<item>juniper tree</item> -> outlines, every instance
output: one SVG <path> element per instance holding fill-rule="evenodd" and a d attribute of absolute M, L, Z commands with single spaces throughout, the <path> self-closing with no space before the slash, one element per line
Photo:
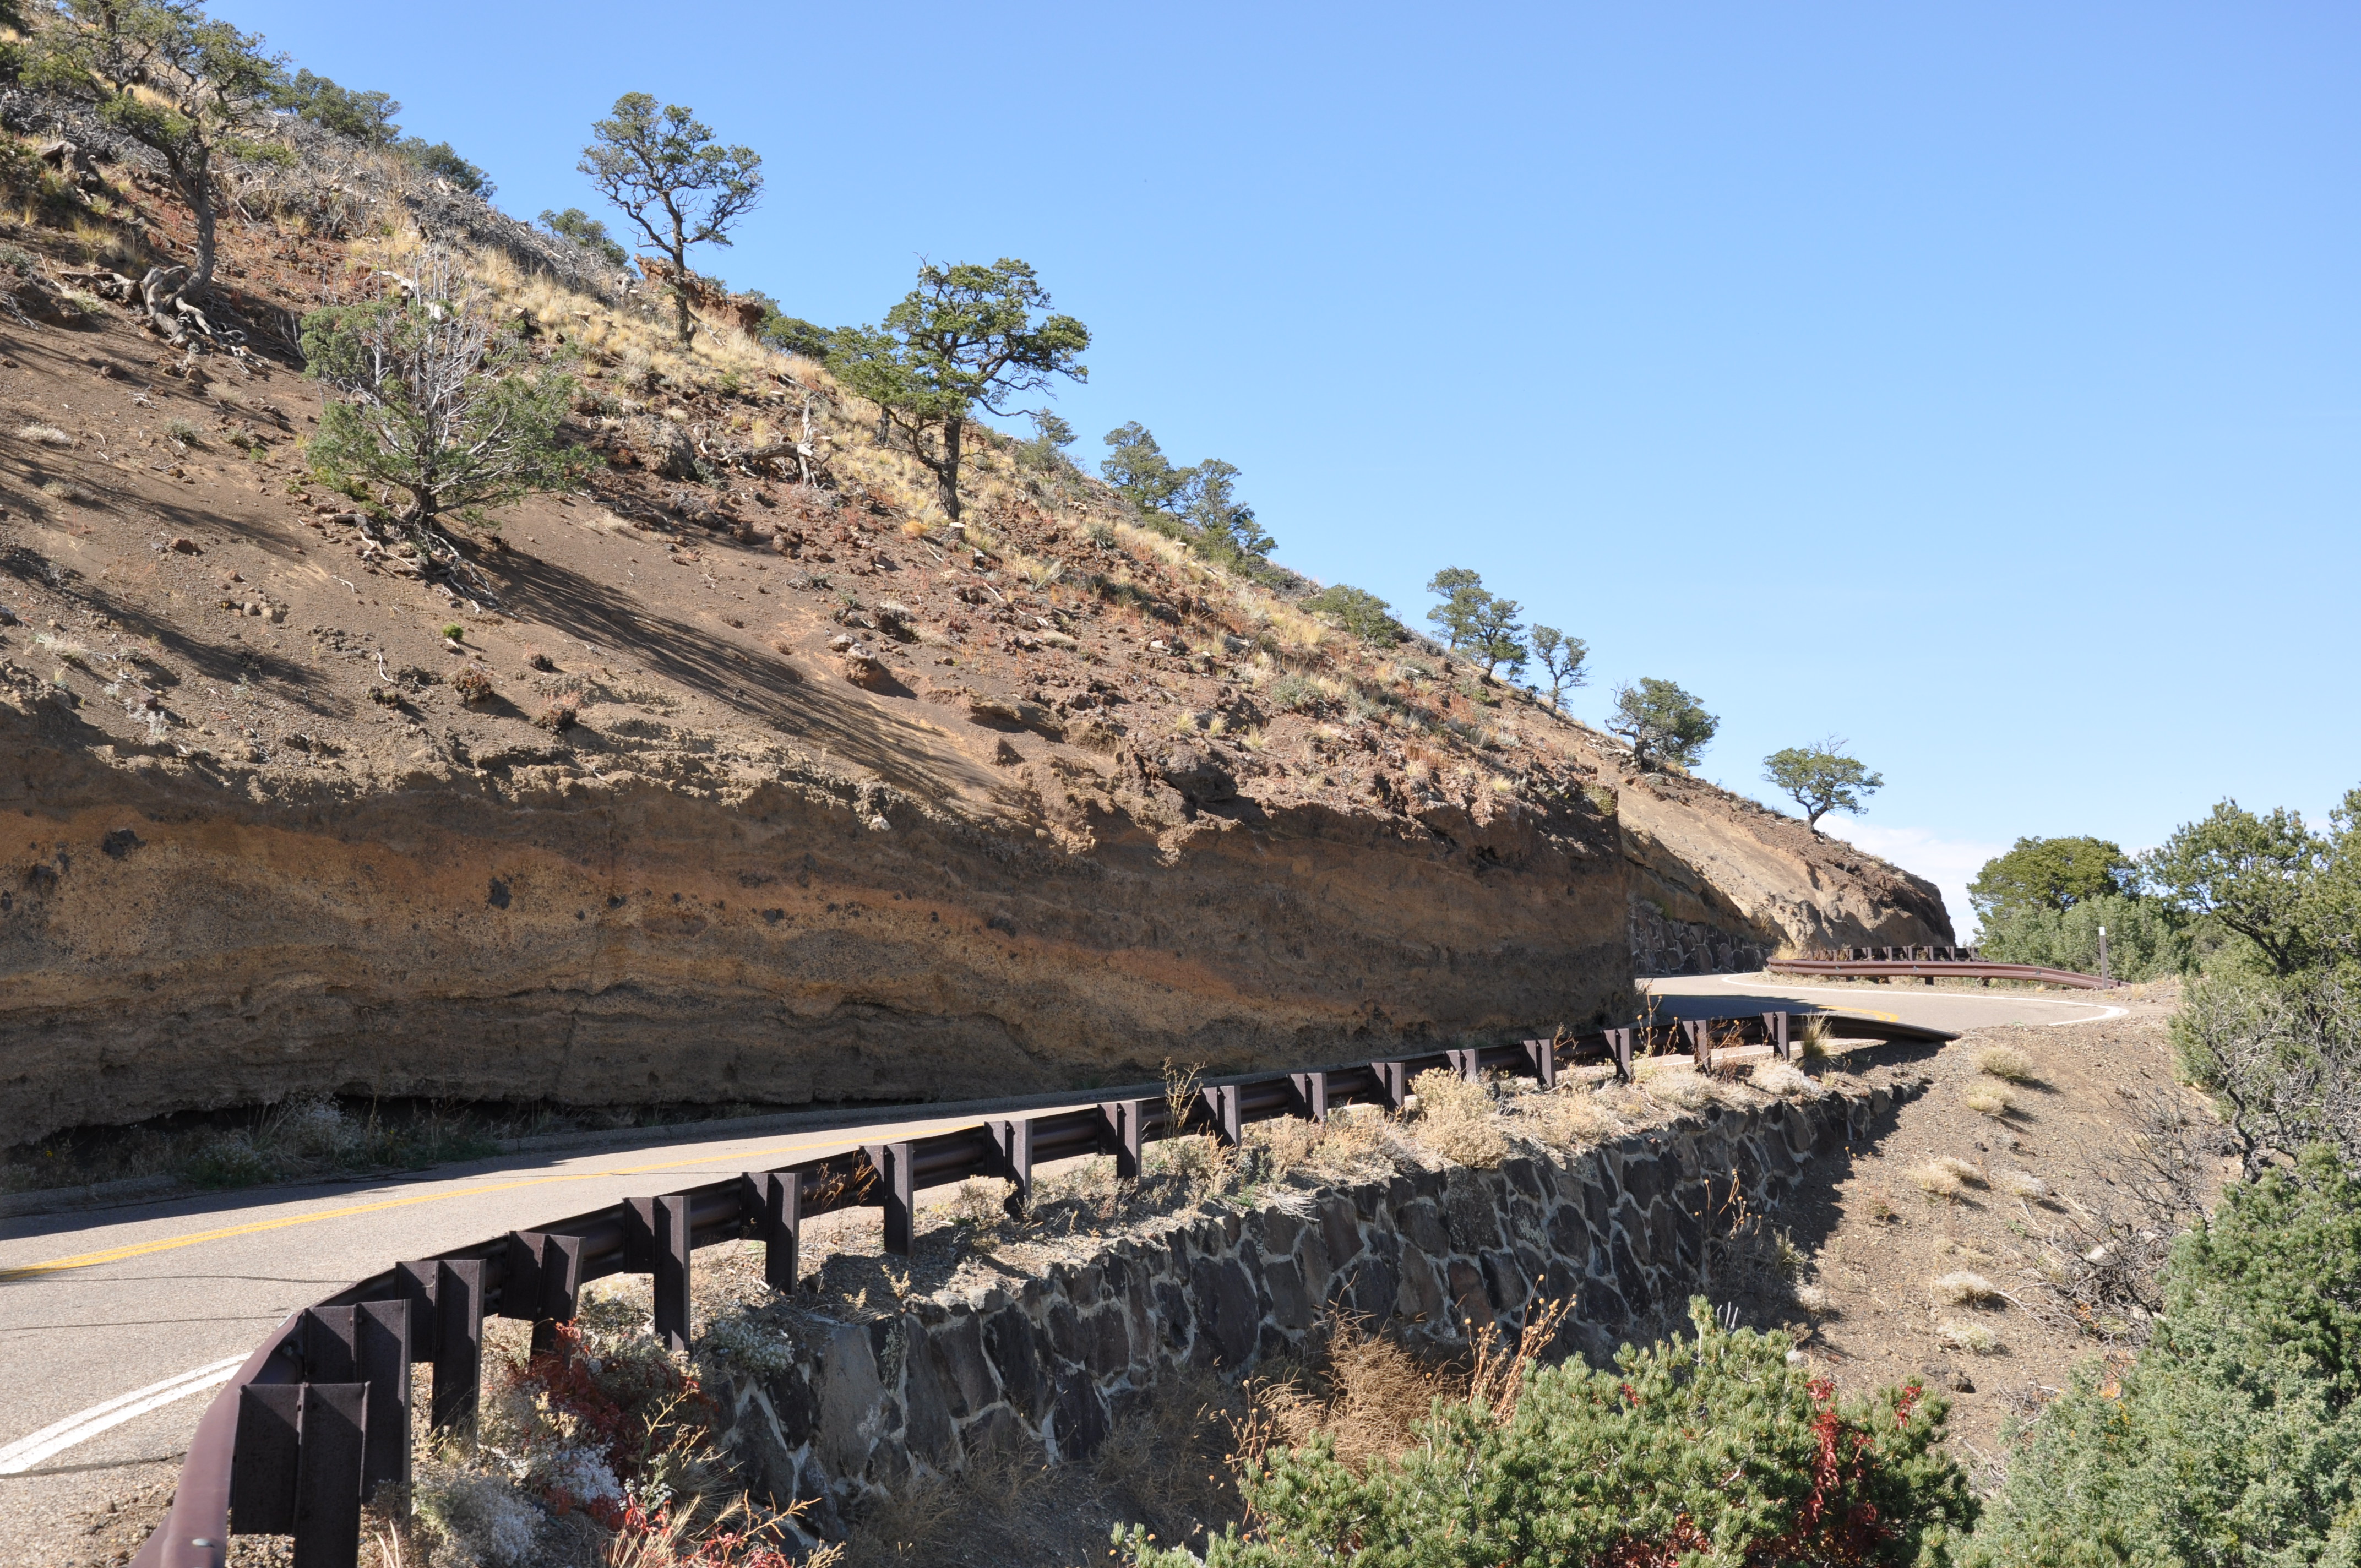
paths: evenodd
<path fill-rule="evenodd" d="M 1484 663 L 1488 682 L 1501 663 L 1521 670 L 1528 657 L 1521 627 L 1516 620 L 1521 608 L 1515 601 L 1493 595 L 1483 587 L 1479 573 L 1455 567 L 1439 571 L 1429 582 L 1427 592 L 1444 597 L 1444 602 L 1428 611 L 1428 619 L 1444 629 L 1453 651 L 1466 651 Z"/>
<path fill-rule="evenodd" d="M 1618 687 L 1608 729 L 1631 742 L 1636 762 L 1644 769 L 1653 756 L 1688 768 L 1719 729 L 1719 719 L 1703 709 L 1695 697 L 1673 681 L 1644 677 L 1637 683 Z"/>
<path fill-rule="evenodd" d="M 1785 748 L 1764 758 L 1765 778 L 1792 797 L 1806 813 L 1807 826 L 1817 834 L 1817 821 L 1831 809 L 1857 815 L 1863 810 L 1863 799 L 1883 786 L 1883 777 L 1868 770 L 1861 762 L 1844 753 L 1845 740 L 1832 737 L 1812 746 Z"/>
<path fill-rule="evenodd" d="M 1375 595 L 1358 587 L 1339 583 L 1302 600 L 1301 609 L 1330 621 L 1367 643 L 1382 647 L 1395 644 L 1407 635 L 1405 629 L 1390 615 L 1390 604 Z"/>
<path fill-rule="evenodd" d="M 376 300 L 313 311 L 301 323 L 307 373 L 333 389 L 307 454 L 315 467 L 335 482 L 402 493 L 394 521 L 432 565 L 469 580 L 480 598 L 485 589 L 445 531 L 443 518 L 459 509 L 499 505 L 575 483 L 591 466 L 587 455 L 563 442 L 559 426 L 573 400 L 573 378 L 555 365 L 537 363 L 519 337 L 499 331 L 483 294 L 468 286 L 450 256 L 431 247 L 408 262 L 412 275 L 390 281 Z"/>
<path fill-rule="evenodd" d="M 207 16 L 198 0 L 65 0 L 63 13 L 38 30 L 26 55 L 27 82 L 90 104 L 104 122 L 157 154 L 175 192 L 190 208 L 195 233 L 191 264 L 150 267 L 138 285 L 148 322 L 177 343 L 185 341 L 191 322 L 210 330 L 192 302 L 209 286 L 215 267 L 220 195 L 216 189 L 215 161 L 249 145 L 247 137 L 269 123 L 273 92 L 283 78 L 281 62 L 261 53 L 262 38 Z"/>
<path fill-rule="evenodd" d="M 1528 640 L 1534 656 L 1539 659 L 1551 679 L 1548 700 L 1554 708 L 1560 706 L 1563 692 L 1587 684 L 1587 675 L 1583 667 L 1587 650 L 1585 640 L 1566 636 L 1556 629 L 1535 623 L 1531 629 Z"/>
<path fill-rule="evenodd" d="M 1144 513 L 1177 512 L 1179 500 L 1195 475 L 1192 468 L 1172 465 L 1150 432 L 1135 420 L 1106 433 L 1103 440 L 1111 452 L 1101 463 L 1101 476 Z"/>
<path fill-rule="evenodd" d="M 878 405 L 884 423 L 906 436 L 912 451 L 936 477 L 940 506 L 951 520 L 961 516 L 959 488 L 967 425 L 978 409 L 1005 417 L 1009 398 L 1047 387 L 1056 375 L 1084 381 L 1089 372 L 1077 356 L 1090 345 L 1090 333 L 1077 318 L 1050 313 L 1051 301 L 1028 263 L 1003 258 L 993 265 L 923 266 L 917 286 L 888 313 L 880 327 L 846 327 L 834 332 L 829 364 L 847 389 Z"/>
<path fill-rule="evenodd" d="M 2332 862 L 2332 842 L 2309 829 L 2299 813 L 2281 807 L 2259 817 L 2226 798 L 2205 819 L 2184 825 L 2142 861 L 2142 870 L 2166 901 L 2188 913 L 2211 916 L 2248 938 L 2279 974 L 2295 973 L 2320 955 L 2308 902 Z"/>
<path fill-rule="evenodd" d="M 585 148 L 578 168 L 610 202 L 631 218 L 671 267 L 668 287 L 675 300 L 678 336 L 685 348 L 695 334 L 690 306 L 688 250 L 697 245 L 730 246 L 730 228 L 758 202 L 763 187 L 760 156 L 744 145 L 723 147 L 686 106 L 666 105 L 660 110 L 653 96 L 636 92 L 618 98 L 609 118 L 593 123 L 593 142 Z"/>
<path fill-rule="evenodd" d="M 1258 524 L 1252 509 L 1237 499 L 1234 487 L 1239 469 L 1218 458 L 1209 458 L 1192 467 L 1188 482 L 1178 497 L 1181 518 L 1194 532 L 1193 542 L 1210 557 L 1225 560 L 1265 557 L 1277 543 Z"/>
<path fill-rule="evenodd" d="M 625 268 L 630 260 L 628 252 L 612 237 L 604 223 L 593 218 L 579 207 L 570 207 L 562 211 L 543 210 L 538 220 L 544 228 L 589 250 L 618 269 Z"/>

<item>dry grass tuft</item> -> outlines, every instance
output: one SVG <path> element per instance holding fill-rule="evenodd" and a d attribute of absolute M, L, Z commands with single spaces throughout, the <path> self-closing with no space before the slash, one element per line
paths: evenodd
<path fill-rule="evenodd" d="M 1429 1414 L 1433 1399 L 1464 1398 L 1466 1388 L 1444 1370 L 1420 1361 L 1394 1341 L 1370 1333 L 1360 1321 L 1335 1316 L 1331 1319 L 1319 1370 L 1255 1387 L 1265 1431 L 1240 1433 L 1242 1449 L 1252 1449 L 1255 1439 L 1297 1448 L 1323 1433 L 1334 1439 L 1337 1458 L 1358 1474 L 1373 1460 L 1392 1458 L 1410 1445 L 1414 1426 Z"/>
<path fill-rule="evenodd" d="M 2004 1118 L 2014 1108 L 2013 1101 L 2005 1090 L 1997 1085 L 1984 1084 L 1971 1089 L 1963 1095 L 1962 1103 L 1969 1109 L 1985 1116 L 1996 1119 Z"/>
<path fill-rule="evenodd" d="M 1949 1347 L 1979 1355 L 1997 1354 L 2001 1347 L 1999 1336 L 1990 1328 L 1981 1323 L 1948 1319 L 1938 1324 L 1936 1332 L 1939 1340 Z"/>
<path fill-rule="evenodd" d="M 73 438 L 67 433 L 57 427 L 34 422 L 22 425 L 16 432 L 16 439 L 53 447 L 66 447 L 73 444 Z"/>
<path fill-rule="evenodd" d="M 1590 1144 L 1615 1132 L 1618 1124 L 1611 1113 L 1583 1087 L 1569 1085 L 1550 1092 L 1523 1095 L 1516 1102 L 1520 1119 L 1534 1122 L 1543 1141 L 1555 1147 L 1571 1147 Z"/>
<path fill-rule="evenodd" d="M 1999 1189 L 2013 1196 L 2031 1200 L 2048 1200 L 2051 1195 L 2051 1188 L 2046 1180 L 2029 1172 L 2019 1170 L 2011 1170 L 2002 1174 L 1997 1182 Z"/>
<path fill-rule="evenodd" d="M 1979 1051 L 1974 1059 L 1980 1071 L 2010 1083 L 2028 1083 L 2036 1080 L 2036 1072 L 2031 1059 L 2020 1049 L 2007 1046 L 1993 1046 Z"/>
<path fill-rule="evenodd" d="M 1941 1163 L 1928 1162 L 1910 1168 L 1906 1175 L 1912 1184 L 1930 1197 L 1947 1199 L 1953 1198 L 1960 1191 L 1963 1184 L 1959 1177 Z"/>
<path fill-rule="evenodd" d="M 1712 1086 L 1696 1071 L 1692 1061 L 1686 1057 L 1667 1057 L 1650 1058 L 1634 1063 L 1634 1078 L 1650 1097 L 1683 1110 L 1700 1110 L 1713 1100 Z"/>
<path fill-rule="evenodd" d="M 1956 1304 L 1982 1304 L 2004 1299 L 2003 1294 L 1995 1284 L 1983 1276 L 1969 1271 L 1961 1270 L 1944 1275 L 1932 1282 L 1931 1288 L 1938 1299 Z"/>
<path fill-rule="evenodd" d="M 1754 1088 L 1763 1092 L 1783 1098 L 1816 1098 L 1819 1089 L 1807 1075 L 1790 1062 L 1773 1060 L 1756 1067 L 1751 1075 L 1750 1080 Z"/>
<path fill-rule="evenodd" d="M 1981 1188 L 1988 1186 L 1988 1177 L 1982 1167 L 1957 1157 L 1940 1157 L 1932 1163 L 1948 1172 L 1966 1186 Z"/>
<path fill-rule="evenodd" d="M 1411 1086 L 1421 1101 L 1416 1133 L 1417 1140 L 1446 1158 L 1473 1168 L 1496 1168 L 1510 1151 L 1489 1089 L 1484 1084 L 1469 1081 L 1446 1069 L 1435 1069 L 1419 1074 Z"/>

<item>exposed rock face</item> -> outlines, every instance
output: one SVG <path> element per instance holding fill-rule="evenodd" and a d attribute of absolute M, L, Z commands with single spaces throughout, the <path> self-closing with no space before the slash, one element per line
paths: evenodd
<path fill-rule="evenodd" d="M 1154 531 L 1104 485 L 1045 484 L 1001 437 L 977 432 L 971 521 L 945 527 L 925 514 L 935 482 L 815 366 L 777 356 L 652 381 L 622 350 L 669 341 L 669 319 L 588 278 L 588 255 L 427 185 L 371 197 L 377 215 L 503 250 L 591 293 L 524 292 L 500 304 L 541 343 L 592 335 L 570 437 L 608 459 L 581 492 L 504 508 L 498 536 L 463 528 L 465 573 L 426 558 L 313 477 L 301 447 L 322 395 L 286 357 L 159 364 L 134 311 L 101 300 L 74 332 L 12 326 L 11 420 L 38 416 L 60 439 L 0 446 L 0 1144 L 70 1127 L 328 1091 L 506 1101 L 796 1102 L 1018 1091 L 1151 1071 L 1167 1057 L 1219 1069 L 1394 1055 L 1451 1036 L 1580 1026 L 1621 1014 L 1635 966 L 1723 964 L 1781 942 L 1948 940 L 1933 891 L 1692 780 L 1637 776 L 1606 739 L 1435 647 L 1367 644 L 1301 609 L 1305 583 L 1237 578 Z M 343 224 L 224 235 L 241 313 L 308 309 L 323 278 L 370 276 L 332 236 Z M 60 121 L 173 233 L 172 193 L 113 132 Z M 345 177 L 308 163 L 280 189 L 335 195 Z M 24 95 L 0 91 L 0 119 L 23 124 Z"/>
<path fill-rule="evenodd" d="M 1463 1348 L 1466 1326 L 1489 1322 L 1513 1329 L 1537 1301 L 1573 1301 L 1554 1350 L 1607 1364 L 1619 1343 L 1660 1331 L 1699 1287 L 1709 1215 L 1727 1212 L 1733 1185 L 1754 1212 L 1773 1213 L 1816 1160 L 1830 1166 L 1884 1124 L 1903 1085 L 1744 1113 L 1719 1108 L 1574 1156 L 1518 1155 L 1495 1171 L 1450 1167 L 1314 1192 L 1297 1190 L 1250 1213 L 1191 1214 L 1004 1291 L 914 1298 L 905 1314 L 844 1323 L 813 1316 L 737 1337 L 741 1345 L 776 1335 L 767 1365 L 723 1378 L 729 1446 L 776 1504 L 810 1501 L 805 1519 L 820 1535 L 840 1535 L 845 1510 L 918 1475 L 955 1474 L 982 1454 L 1034 1446 L 1054 1463 L 1090 1457 L 1113 1429 L 1155 1398 L 1160 1377 L 1184 1367 L 1214 1368 L 1235 1376 L 1268 1358 L 1301 1354 L 1334 1310 L 1376 1331 Z"/>
<path fill-rule="evenodd" d="M 1602 1018 L 1629 983 L 1623 915 L 1629 872 L 1606 819 L 1498 810 L 1467 831 L 1482 860 L 1409 825 L 1307 808 L 1191 814 L 1142 787 L 1062 801 L 1088 850 L 975 827 L 882 786 L 776 772 L 693 792 L 626 773 L 594 781 L 555 767 L 489 777 L 422 767 L 403 788 L 314 798 L 261 770 L 143 759 L 127 768 L 89 749 L 39 744 L 20 726 L 7 737 L 5 804 L 14 823 L 0 906 L 0 1142 L 192 1107 L 270 1102 L 308 1091 L 585 1103 L 904 1099 L 1010 1092 L 1152 1072 L 1165 1056 L 1229 1069 L 1363 1058 L 1409 1038 Z"/>
<path fill-rule="evenodd" d="M 1938 887 L 1789 818 L 1693 780 L 1659 773 L 1624 779 L 1617 811 L 1634 875 L 1630 945 L 1638 975 L 1729 971 L 1752 969 L 1778 950 L 1869 943 L 1949 944 L 1955 938 Z"/>

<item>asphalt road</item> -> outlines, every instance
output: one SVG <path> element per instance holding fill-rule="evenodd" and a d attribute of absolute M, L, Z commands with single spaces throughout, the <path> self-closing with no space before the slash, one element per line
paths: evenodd
<path fill-rule="evenodd" d="M 267 1331 L 288 1313 L 397 1259 L 415 1257 L 614 1201 L 817 1156 L 879 1137 L 839 1129 L 730 1136 L 587 1153 L 512 1156 L 403 1178 L 275 1187 L 0 1223 L 0 1563 L 49 1565 L 80 1560 L 64 1528 L 74 1516 L 171 1473 L 211 1393 Z M 2070 1024 L 2120 1014 L 2106 1003 L 2009 992 L 1982 992 L 1858 984 L 1791 984 L 1760 976 L 1701 976 L 1652 981 L 1666 1010 L 1683 1016 L 1734 1015 L 1790 1006 L 1853 1011 L 1952 1030 L 2009 1023 Z M 913 1136 L 976 1118 L 977 1108 L 893 1124 L 891 1136 Z"/>

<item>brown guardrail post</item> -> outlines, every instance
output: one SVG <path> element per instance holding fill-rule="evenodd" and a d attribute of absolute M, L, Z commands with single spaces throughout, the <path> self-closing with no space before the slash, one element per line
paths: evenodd
<path fill-rule="evenodd" d="M 580 1236 L 550 1234 L 544 1237 L 541 1260 L 540 1317 L 535 1321 L 533 1348 L 535 1352 L 555 1351 L 556 1343 L 556 1324 L 573 1321 L 578 1310 L 583 1242 Z"/>
<path fill-rule="evenodd" d="M 1405 1062 L 1399 1060 L 1371 1062 L 1369 1066 L 1378 1079 L 1389 1110 L 1400 1113 L 1409 1091 Z"/>
<path fill-rule="evenodd" d="M 439 1266 L 434 1259 L 396 1263 L 393 1272 L 396 1298 L 407 1305 L 409 1315 L 408 1344 L 412 1361 L 433 1359 L 436 1342 L 435 1289 Z"/>
<path fill-rule="evenodd" d="M 379 1483 L 405 1484 L 410 1478 L 411 1458 L 410 1426 L 411 1370 L 409 1303 L 399 1299 L 364 1302 L 357 1309 L 356 1359 L 359 1379 L 370 1386 L 362 1496 L 366 1501 Z"/>
<path fill-rule="evenodd" d="M 1629 1082 L 1633 1080 L 1633 1029 L 1627 1026 L 1603 1030 L 1610 1052 L 1619 1081 Z"/>
<path fill-rule="evenodd" d="M 1709 1069 L 1711 1064 L 1710 1020 L 1682 1020 L 1679 1026 L 1687 1035 L 1695 1065 L 1700 1069 Z"/>
<path fill-rule="evenodd" d="M 511 1231 L 507 1237 L 498 1316 L 507 1319 L 535 1323 L 540 1316 L 543 1233 Z"/>
<path fill-rule="evenodd" d="M 667 1349 L 685 1352 L 688 1347 L 691 1323 L 690 1304 L 690 1258 L 691 1245 L 689 1200 L 684 1195 L 670 1195 L 653 1199 L 653 1332 Z"/>
<path fill-rule="evenodd" d="M 440 1260 L 437 1265 L 432 1424 L 437 1431 L 473 1424 L 478 1405 L 485 1268 L 481 1260 Z"/>
<path fill-rule="evenodd" d="M 581 1238 L 533 1232 L 511 1232 L 508 1238 L 500 1316 L 533 1323 L 531 1349 L 533 1354 L 552 1353 L 556 1347 L 555 1325 L 576 1316 L 580 1281 Z"/>
<path fill-rule="evenodd" d="M 1782 1060 L 1791 1059 L 1791 1049 L 1788 1012 L 1781 1011 L 1763 1014 L 1767 1037 L 1776 1058 Z"/>
<path fill-rule="evenodd" d="M 1141 1174 L 1145 1112 L 1154 1102 L 1144 1100 L 1102 1102 L 1099 1108 L 1106 1124 L 1105 1137 L 1116 1162 L 1116 1173 L 1119 1179 L 1137 1179 Z"/>
<path fill-rule="evenodd" d="M 1012 1182 L 1014 1190 L 1005 1204 L 1013 1218 L 1022 1216 L 1029 1203 L 1032 1175 L 1032 1118 L 1014 1118 L 989 1122 L 988 1128 L 1000 1155 L 1005 1178 Z"/>
<path fill-rule="evenodd" d="M 1480 1079 L 1481 1072 L 1478 1050 L 1448 1047 L 1444 1053 L 1453 1071 L 1463 1080 L 1473 1081 Z"/>
<path fill-rule="evenodd" d="M 350 1306 L 310 1308 L 303 1310 L 297 1333 L 303 1381 L 339 1384 L 357 1381 L 356 1309 Z"/>
<path fill-rule="evenodd" d="M 883 1249 L 891 1255 L 910 1256 L 914 1247 L 914 1173 L 909 1142 L 864 1146 L 869 1159 L 879 1174 L 884 1218 Z"/>
<path fill-rule="evenodd" d="M 230 1529 L 238 1534 L 285 1534 L 292 1532 L 295 1519 L 302 1384 L 258 1385 L 249 1383 L 241 1388 L 230 1475 Z"/>
<path fill-rule="evenodd" d="M 754 1233 L 765 1246 L 764 1279 L 774 1289 L 791 1293 L 797 1288 L 799 1235 L 802 1203 L 802 1173 L 795 1168 L 743 1177 L 752 1189 Z"/>
<path fill-rule="evenodd" d="M 1298 1102 L 1304 1115 L 1315 1124 L 1324 1124 L 1328 1112 L 1328 1074 L 1324 1071 L 1290 1074 L 1290 1079 Z"/>
<path fill-rule="evenodd" d="M 294 1507 L 292 1568 L 357 1568 L 368 1387 L 361 1382 L 310 1383 L 300 1386 L 302 1394 Z"/>
<path fill-rule="evenodd" d="M 1554 1037 L 1548 1039 L 1530 1039 L 1520 1042 L 1537 1081 L 1545 1089 L 1554 1088 L 1556 1080 L 1555 1054 L 1560 1039 Z"/>
<path fill-rule="evenodd" d="M 1213 1131 L 1218 1141 L 1234 1147 L 1240 1143 L 1242 1131 L 1237 1084 L 1207 1086 L 1199 1091 L 1201 1103 L 1213 1123 Z"/>

